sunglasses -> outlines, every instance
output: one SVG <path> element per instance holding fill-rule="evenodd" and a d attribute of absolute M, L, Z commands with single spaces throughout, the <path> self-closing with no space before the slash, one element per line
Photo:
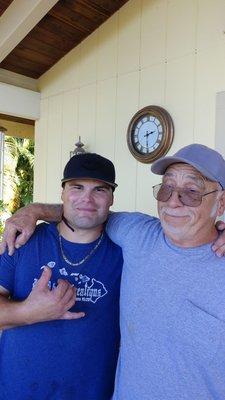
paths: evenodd
<path fill-rule="evenodd" d="M 167 202 L 171 197 L 173 192 L 177 192 L 178 193 L 178 197 L 181 203 L 184 205 L 192 207 L 198 207 L 202 202 L 202 198 L 207 195 L 217 192 L 219 190 L 215 190 L 205 193 L 201 194 L 200 192 L 193 190 L 189 189 L 175 188 L 169 185 L 163 184 L 164 183 L 153 186 L 153 194 L 156 200 L 163 202 Z"/>

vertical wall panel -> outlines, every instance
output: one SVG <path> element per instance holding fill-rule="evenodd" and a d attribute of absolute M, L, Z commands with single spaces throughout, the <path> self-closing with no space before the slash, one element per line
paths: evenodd
<path fill-rule="evenodd" d="M 62 150 L 61 145 L 62 119 L 62 102 L 63 96 L 61 95 L 50 97 L 49 102 L 48 131 L 47 138 L 47 166 L 46 185 L 47 189 L 46 194 L 46 201 L 55 203 L 60 201 L 60 189 L 59 182 L 61 175 L 61 154 Z"/>
<path fill-rule="evenodd" d="M 63 99 L 62 110 L 62 129 L 61 134 L 62 152 L 61 167 L 61 171 L 63 171 L 65 165 L 69 159 L 70 155 L 70 151 L 73 151 L 75 147 L 75 143 L 77 143 L 79 139 L 78 122 L 78 118 L 79 96 L 79 90 L 77 89 L 72 90 L 72 91 L 64 93 Z"/>
<path fill-rule="evenodd" d="M 166 34 L 167 12 L 167 0 L 157 0 L 155 1 L 143 0 L 143 4 L 141 18 L 142 22 L 141 25 L 141 51 L 140 60 L 142 68 L 164 62 L 166 55 Z"/>
<path fill-rule="evenodd" d="M 165 100 L 165 95 L 166 63 L 161 63 L 144 69 L 140 73 L 140 107 L 143 107 L 152 104 L 160 105 L 164 104 Z"/>
<path fill-rule="evenodd" d="M 98 83 L 97 89 L 97 95 L 96 126 L 96 148 L 99 153 L 109 158 L 113 161 L 115 157 L 115 137 L 116 115 L 116 77 L 111 79 L 105 80 Z"/>
<path fill-rule="evenodd" d="M 224 158 L 225 158 L 225 139 L 224 141 L 225 135 L 225 91 L 218 93 L 216 97 L 216 117 L 217 115 L 216 122 L 216 131 L 215 144 L 215 148 L 219 151 L 220 151 Z"/>
<path fill-rule="evenodd" d="M 225 44 L 204 50 L 198 52 L 196 67 L 196 96 L 195 107 L 196 119 L 194 129 L 195 141 L 199 142 L 204 141 L 205 145 L 214 146 L 215 142 L 215 120 L 216 98 L 216 93 L 225 89 Z"/>
<path fill-rule="evenodd" d="M 197 9 L 197 0 L 168 0 L 168 8 L 167 43 L 167 58 L 170 59 L 182 56 L 190 53 L 194 51 L 196 43 L 196 31 Z"/>
<path fill-rule="evenodd" d="M 47 190 L 46 179 L 48 165 L 47 162 L 47 154 L 48 150 L 47 146 L 48 128 L 48 120 L 49 110 L 48 106 L 49 100 L 45 99 L 41 101 L 40 108 L 40 113 L 41 117 L 35 124 L 35 149 L 34 172 L 34 197 L 33 195 L 35 201 L 40 202 L 46 201 L 46 194 Z"/>
<path fill-rule="evenodd" d="M 219 45 L 224 43 L 225 39 L 224 30 L 225 26 L 224 22 L 225 8 L 225 0 L 198 0 L 199 5 L 198 10 L 197 38 L 197 48 L 200 50 Z"/>
<path fill-rule="evenodd" d="M 94 151 L 96 147 L 96 92 L 97 88 L 95 83 L 90 85 L 81 87 L 79 97 L 79 104 L 78 127 L 78 131 L 82 138 L 82 140 L 87 146 L 87 151 Z"/>
<path fill-rule="evenodd" d="M 153 196 L 152 186 L 161 182 L 161 176 L 153 174 L 151 171 L 151 164 L 146 164 L 138 163 L 137 168 L 137 172 L 138 180 L 137 178 L 136 199 L 136 210 L 153 215 L 157 215 L 157 206 L 156 201 Z"/>
<path fill-rule="evenodd" d="M 136 205 L 136 191 L 137 169 L 137 162 L 130 153 L 127 146 L 126 137 L 128 122 L 139 107 L 139 76 L 138 72 L 122 75 L 118 78 L 117 101 L 116 141 L 115 154 L 115 161 L 118 174 L 118 180 L 119 187 L 116 194 L 117 201 L 115 207 L 118 203 L 121 210 L 134 210 Z"/>
<path fill-rule="evenodd" d="M 119 27 L 118 50 L 118 71 L 121 75 L 121 73 L 125 73 L 139 69 L 140 57 L 140 7 L 141 3 L 140 0 L 131 0 L 124 5 L 121 9 L 119 13 Z"/>
<path fill-rule="evenodd" d="M 98 35 L 98 31 L 95 31 L 89 38 L 89 40 L 86 40 L 81 43 L 80 48 L 81 46 L 80 59 L 80 86 L 87 85 L 96 81 L 97 73 L 97 63 Z"/>
<path fill-rule="evenodd" d="M 39 84 L 38 84 L 42 99 L 43 98 L 45 98 L 56 95 L 64 90 L 65 76 L 65 58 L 63 58 L 49 70 L 48 73 L 44 74 L 39 81 Z"/>
<path fill-rule="evenodd" d="M 81 55 L 81 46 L 78 46 L 65 57 L 63 58 L 61 68 L 62 66 L 63 84 L 63 91 L 69 90 L 70 91 L 72 87 L 73 88 L 78 88 L 80 85 L 80 77 L 81 65 L 80 61 Z"/>
<path fill-rule="evenodd" d="M 166 87 L 166 96 L 165 100 L 166 108 L 169 109 L 173 118 L 176 131 L 173 147 L 170 153 L 178 150 L 179 148 L 192 142 L 194 138 L 193 128 L 194 116 L 194 83 L 193 78 L 195 70 L 195 56 L 193 53 L 182 58 L 172 60 L 167 64 Z"/>
<path fill-rule="evenodd" d="M 118 20 L 118 13 L 116 13 L 104 24 L 99 28 L 98 44 L 97 65 L 97 80 L 104 80 L 116 76 L 117 72 L 117 60 L 118 54 L 117 56 L 118 36 L 117 32 Z"/>

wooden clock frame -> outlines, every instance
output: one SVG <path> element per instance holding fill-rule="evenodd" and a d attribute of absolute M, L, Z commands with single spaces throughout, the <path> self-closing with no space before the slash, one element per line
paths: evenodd
<path fill-rule="evenodd" d="M 166 154 L 170 148 L 172 144 L 174 136 L 174 126 L 173 121 L 169 113 L 163 108 L 159 106 L 151 105 L 143 108 L 136 113 L 132 118 L 129 124 L 127 131 L 127 141 L 128 147 L 132 155 L 139 161 L 143 163 L 151 163 Z M 134 141 L 133 137 L 135 128 L 140 119 L 141 119 L 145 116 L 150 116 L 148 115 L 155 117 L 159 120 L 161 124 L 163 129 L 163 133 L 162 137 L 161 142 L 157 149 L 148 154 L 144 154 L 140 152 L 135 148 Z"/>

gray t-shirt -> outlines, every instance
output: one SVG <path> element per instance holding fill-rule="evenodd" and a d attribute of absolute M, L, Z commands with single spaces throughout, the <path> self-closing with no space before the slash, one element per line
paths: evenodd
<path fill-rule="evenodd" d="M 180 248 L 172 244 L 164 235 L 159 220 L 140 213 L 115 213 L 110 218 L 107 231 L 112 240 L 123 248 L 124 266 L 121 285 L 121 346 L 117 372 L 115 390 L 113 400 L 225 400 L 225 258 L 219 258 L 212 252 L 210 244 L 192 248 Z"/>

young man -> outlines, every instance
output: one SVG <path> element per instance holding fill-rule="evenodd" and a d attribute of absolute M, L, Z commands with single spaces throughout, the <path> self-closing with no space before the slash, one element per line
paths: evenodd
<path fill-rule="evenodd" d="M 114 165 L 110 161 L 96 154 L 81 154 L 70 159 L 65 168 L 62 182 L 63 220 L 58 224 L 40 224 L 27 244 L 10 256 L 6 253 L 2 256 L 0 270 L 0 328 L 4 329 L 0 344 L 0 399 L 16 400 L 38 400 L 47 398 L 57 400 L 108 400 L 112 397 L 120 337 L 119 328 L 119 296 L 122 261 L 121 249 L 110 240 L 104 230 L 104 224 L 113 201 L 113 192 L 116 186 Z"/>

